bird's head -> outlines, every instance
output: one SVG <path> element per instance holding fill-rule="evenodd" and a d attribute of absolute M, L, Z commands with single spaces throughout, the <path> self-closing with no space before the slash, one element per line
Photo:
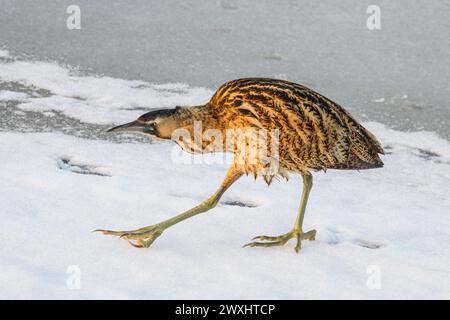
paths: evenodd
<path fill-rule="evenodd" d="M 139 132 L 151 135 L 160 138 L 170 138 L 172 132 L 176 127 L 176 116 L 178 112 L 183 108 L 177 107 L 172 109 L 162 109 L 151 111 L 139 117 L 137 120 L 111 128 L 106 132 Z"/>

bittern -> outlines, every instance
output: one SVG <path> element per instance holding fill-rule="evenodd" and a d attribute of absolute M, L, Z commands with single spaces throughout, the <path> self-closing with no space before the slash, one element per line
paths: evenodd
<path fill-rule="evenodd" d="M 241 176 L 251 174 L 257 177 L 262 176 L 268 185 L 277 176 L 287 178 L 288 173 L 299 173 L 303 179 L 303 189 L 297 216 L 292 230 L 280 236 L 258 236 L 245 246 L 256 247 L 269 247 L 283 245 L 293 238 L 296 239 L 295 251 L 300 252 L 302 240 L 315 240 L 316 230 L 304 232 L 302 227 L 308 198 L 313 182 L 311 171 L 334 169 L 351 169 L 358 170 L 382 167 L 383 163 L 378 155 L 383 153 L 383 148 L 374 135 L 357 122 L 353 116 L 338 104 L 318 93 L 302 85 L 282 80 L 265 78 L 245 78 L 228 82 L 221 86 L 207 103 L 199 106 L 179 107 L 148 112 L 132 122 L 112 128 L 108 131 L 137 131 L 162 139 L 173 139 L 183 150 L 193 153 L 213 152 L 218 150 L 209 148 L 212 139 L 204 138 L 197 139 L 193 138 L 198 132 L 211 138 L 212 134 L 206 134 L 208 130 L 215 130 L 223 137 L 231 132 L 242 132 L 246 130 L 264 130 L 276 134 L 267 134 L 263 142 L 278 146 L 275 151 L 265 147 L 267 156 L 249 157 L 250 153 L 261 147 L 261 143 L 250 143 L 247 136 L 241 144 L 247 149 L 243 151 L 238 143 L 220 143 L 221 151 L 234 153 L 234 159 L 219 189 L 209 198 L 195 207 L 165 221 L 135 230 L 123 231 L 97 230 L 109 235 L 114 235 L 127 240 L 136 247 L 148 247 L 168 228 L 181 221 L 214 208 L 225 191 Z M 183 135 L 177 134 L 180 130 L 188 134 Z M 235 133 L 230 135 L 235 139 L 239 136 Z M 276 140 L 278 144 L 271 144 Z"/>

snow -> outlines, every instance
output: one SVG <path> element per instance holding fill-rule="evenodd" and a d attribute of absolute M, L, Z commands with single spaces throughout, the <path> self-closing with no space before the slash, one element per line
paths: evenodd
<path fill-rule="evenodd" d="M 9 58 L 10 56 L 9 52 L 7 50 L 1 49 L 0 50 L 0 58 Z"/>
<path fill-rule="evenodd" d="M 26 93 L 18 92 L 7 90 L 0 90 L 0 101 L 12 101 L 16 100 L 19 101 L 24 100 L 29 97 L 28 96 Z"/>
<path fill-rule="evenodd" d="M 208 100 L 213 92 L 209 89 L 201 88 L 192 88 L 185 84 L 176 83 L 161 85 L 140 81 L 125 80 L 106 77 L 80 75 L 75 68 L 48 62 L 22 61 L 12 61 L 0 62 L 0 81 L 20 84 L 35 95 L 17 106 L 23 110 L 42 111 L 56 110 L 62 112 L 66 115 L 88 123 L 108 124 L 112 122 L 120 122 L 130 118 L 136 117 L 141 114 L 143 109 L 170 107 L 176 105 L 193 105 L 203 103 Z M 38 94 L 37 90 L 44 91 L 46 95 Z"/>
<path fill-rule="evenodd" d="M 450 255 L 449 214 L 450 144 L 433 133 L 425 132 L 408 133 L 391 130 L 378 123 L 365 123 L 387 147 L 388 154 L 383 157 L 385 168 L 359 172 L 330 171 L 314 174 L 315 180 L 305 220 L 305 230 L 316 228 L 318 232 L 316 242 L 304 242 L 302 252 L 296 256 L 292 240 L 285 247 L 267 248 L 240 248 L 257 234 L 280 234 L 289 230 L 295 218 L 301 187 L 300 179 L 294 176 L 289 182 L 279 181 L 267 188 L 262 180 L 245 177 L 233 185 L 217 208 L 169 228 L 149 249 L 135 249 L 122 240 L 89 232 L 97 228 L 131 229 L 158 222 L 195 205 L 215 191 L 225 173 L 227 164 L 174 164 L 170 161 L 174 146 L 171 142 L 121 143 L 76 138 L 57 133 L 0 133 L 0 192 L 2 200 L 0 242 L 0 298 L 236 298 L 240 299 L 257 298 L 450 298 Z M 76 266 L 81 271 L 81 289 L 68 290 L 69 266 Z M 379 290 L 367 285 L 373 269 L 381 275 Z M 255 204 L 253 208 L 224 204 L 233 201 Z"/>
<path fill-rule="evenodd" d="M 314 183 L 305 218 L 305 231 L 314 228 L 318 231 L 316 241 L 303 243 L 302 253 L 295 255 L 293 240 L 284 247 L 266 248 L 240 248 L 253 237 L 260 234 L 277 235 L 289 231 L 294 222 L 301 192 L 301 179 L 293 174 L 288 182 L 276 181 L 268 188 L 263 181 L 245 177 L 236 182 L 226 193 L 217 208 L 171 227 L 148 249 L 135 249 L 122 240 L 90 232 L 98 228 L 125 230 L 153 224 L 195 206 L 214 192 L 225 175 L 227 164 L 196 156 L 192 164 L 178 161 L 179 148 L 170 142 L 145 139 L 146 143 L 135 141 L 96 140 L 100 124 L 110 125 L 132 120 L 149 108 L 200 104 L 210 98 L 213 90 L 177 83 L 159 84 L 83 74 L 78 69 L 49 62 L 14 59 L 0 62 L 0 110 L 28 117 L 37 117 L 36 112 L 48 117 L 60 117 L 59 113 L 82 121 L 93 136 L 88 139 L 61 134 L 49 120 L 47 133 L 11 131 L 0 124 L 0 222 L 0 298 L 101 298 L 195 299 L 200 298 L 258 299 L 343 298 L 379 299 L 414 298 L 450 298 L 450 199 L 449 195 L 450 167 L 450 142 L 431 132 L 400 132 L 376 122 L 364 123 L 385 145 L 384 168 L 359 172 L 330 170 L 326 173 L 314 173 Z M 71 285 L 77 270 L 81 277 L 79 290 Z M 397 96 L 384 95 L 386 101 L 406 99 L 400 92 Z"/>

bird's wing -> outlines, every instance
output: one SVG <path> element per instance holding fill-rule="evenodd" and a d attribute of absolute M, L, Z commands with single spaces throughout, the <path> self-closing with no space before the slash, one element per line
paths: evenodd
<path fill-rule="evenodd" d="M 309 116 L 314 126 L 314 132 L 317 136 L 320 152 L 319 158 L 325 168 L 346 169 L 364 169 L 383 166 L 383 164 L 378 155 L 384 153 L 382 146 L 375 136 L 357 122 L 349 112 L 336 103 L 311 90 L 309 90 L 318 100 L 305 100 L 303 104 L 303 108 Z"/>

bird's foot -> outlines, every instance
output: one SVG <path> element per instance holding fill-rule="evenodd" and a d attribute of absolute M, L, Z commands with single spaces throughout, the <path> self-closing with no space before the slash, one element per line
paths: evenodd
<path fill-rule="evenodd" d="M 115 231 L 99 229 L 93 232 L 101 232 L 106 235 L 110 235 L 117 236 L 121 239 L 127 240 L 133 246 L 139 248 L 147 248 L 161 235 L 164 230 L 165 229 L 158 224 L 130 231 Z"/>
<path fill-rule="evenodd" d="M 300 230 L 295 230 L 295 229 L 285 234 L 280 236 L 264 236 L 266 235 L 254 237 L 252 240 L 256 240 L 267 241 L 265 242 L 258 242 L 254 241 L 243 246 L 246 247 L 264 247 L 281 246 L 287 243 L 290 239 L 295 238 L 297 239 L 297 243 L 294 249 L 298 253 L 301 248 L 301 240 L 315 240 L 316 230 L 311 230 L 307 232 L 303 232 Z"/>

